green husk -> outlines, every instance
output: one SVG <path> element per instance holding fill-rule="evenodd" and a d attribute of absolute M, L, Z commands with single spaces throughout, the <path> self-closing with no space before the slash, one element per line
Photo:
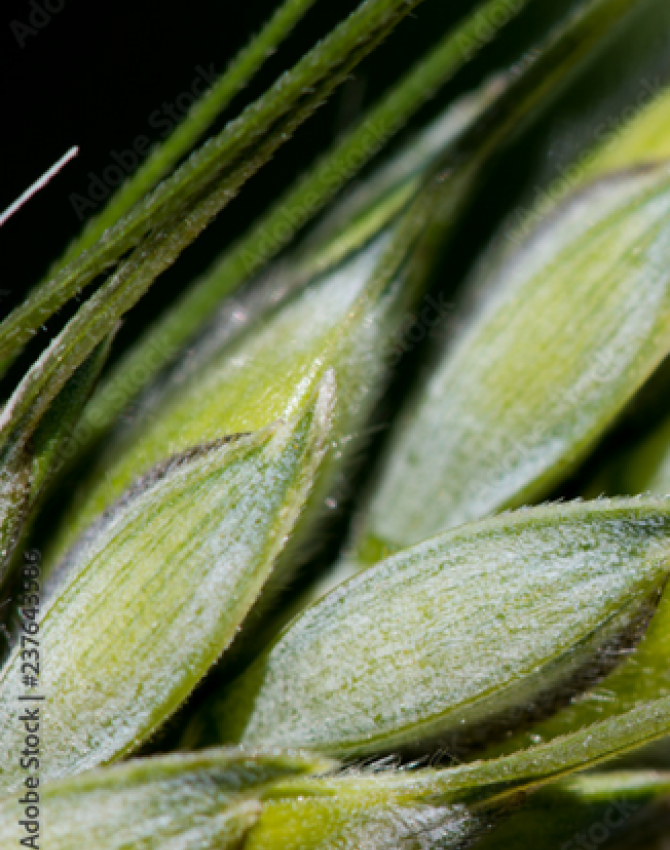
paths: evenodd
<path fill-rule="evenodd" d="M 466 526 L 403 551 L 344 583 L 300 615 L 231 687 L 203 707 L 188 733 L 190 742 L 215 740 L 256 745 L 300 746 L 339 756 L 432 751 L 440 747 L 457 752 L 484 737 L 487 731 L 505 731 L 527 719 L 527 712 L 548 707 L 593 675 L 593 666 L 617 663 L 620 647 L 640 632 L 670 569 L 670 514 L 667 501 L 604 502 L 534 509 Z"/>
<path fill-rule="evenodd" d="M 331 373 L 326 374 L 313 401 L 314 385 L 305 387 L 306 396 L 290 422 L 280 422 L 247 436 L 239 436 L 200 447 L 150 473 L 87 534 L 63 566 L 64 578 L 49 597 L 39 625 L 40 650 L 45 661 L 41 676 L 43 747 L 40 771 L 45 782 L 121 758 L 144 742 L 179 706 L 228 645 L 259 594 L 302 509 L 323 456 L 330 427 L 334 387 Z M 21 645 L 16 646 L 0 675 L 0 786 L 5 792 L 18 788 L 23 780 L 19 757 L 23 736 L 18 718 L 22 709 Z"/>
<path fill-rule="evenodd" d="M 664 90 L 627 124 L 621 127 L 577 162 L 575 166 L 544 194 L 544 199 L 524 224 L 524 232 L 541 222 L 538 232 L 529 240 L 521 244 L 515 253 L 497 244 L 491 253 L 493 257 L 483 264 L 485 279 L 472 282 L 477 287 L 502 290 L 515 275 L 523 275 L 527 252 L 541 250 L 541 241 L 561 240 L 562 220 L 574 215 L 574 208 L 581 206 L 591 223 L 598 214 L 589 208 L 587 192 L 608 192 L 606 183 L 591 189 L 585 189 L 594 179 L 611 180 L 613 192 L 617 192 L 618 181 L 629 180 L 633 183 L 638 179 L 634 173 L 628 178 L 617 175 L 617 169 L 629 169 L 656 164 L 660 174 L 665 168 L 663 161 L 670 156 L 670 92 Z M 450 474 L 455 473 L 462 486 L 450 487 L 447 503 L 441 493 L 440 477 L 436 476 L 435 490 L 428 488 L 420 470 L 411 474 L 422 481 L 422 496 L 414 499 L 415 510 L 423 512 L 423 504 L 437 503 L 446 512 L 443 520 L 433 519 L 424 525 L 423 536 L 439 531 L 443 527 L 457 524 L 465 519 L 475 519 L 501 507 L 512 506 L 536 498 L 551 487 L 551 481 L 560 479 L 575 462 L 574 455 L 579 447 L 566 444 L 566 457 L 552 475 L 538 462 L 539 474 L 549 475 L 549 482 L 544 484 L 530 476 L 519 482 L 520 491 L 509 498 L 495 499 L 492 504 L 467 504 L 467 495 L 461 488 L 474 485 L 471 478 L 481 466 L 485 466 L 483 452 L 497 452 L 496 464 L 502 467 L 502 477 L 512 475 L 519 451 L 529 451 L 529 447 L 523 445 L 524 435 L 513 433 L 495 444 L 495 432 L 485 438 L 479 435 L 475 425 L 480 413 L 470 409 L 465 398 L 460 407 L 449 414 L 463 419 L 462 447 L 458 453 L 465 456 L 472 448 L 470 460 L 465 466 L 457 460 L 453 461 L 455 469 L 441 470 Z M 410 448 L 414 439 L 420 442 L 421 433 L 420 414 L 412 412 L 406 415 L 405 428 L 414 428 L 409 434 L 399 435 L 396 441 L 403 455 L 389 460 L 385 475 L 392 477 L 385 485 L 390 494 L 377 497 L 381 503 L 379 510 L 383 511 L 394 485 L 392 465 L 404 466 L 414 454 Z M 430 383 L 421 390 L 424 405 L 434 405 L 431 393 L 446 394 L 442 384 L 456 369 L 456 361 L 465 355 L 454 343 Z M 367 541 L 359 540 L 360 552 L 364 560 L 376 558 L 378 549 L 392 548 L 387 540 L 379 540 L 374 532 Z M 610 357 L 606 346 L 594 348 L 594 363 L 602 378 L 609 379 L 608 370 Z M 532 403 L 532 399 L 526 401 L 528 392 L 522 375 L 514 375 L 520 389 L 518 403 L 513 404 L 507 415 L 522 414 L 521 405 Z M 572 281 L 566 281 L 562 298 L 557 297 L 557 307 L 563 300 L 566 314 L 570 313 L 570 298 L 574 295 L 576 301 L 580 295 Z M 670 487 L 631 486 L 624 490 L 609 490 L 610 495 L 634 494 L 648 490 L 661 494 L 669 491 Z M 492 490 L 496 487 L 495 475 L 485 471 L 480 473 L 482 487 Z M 637 381 L 619 397 L 618 409 L 627 402 L 640 382 L 631 372 L 631 378 Z M 535 426 L 532 412 L 527 410 L 527 430 L 532 438 Z M 440 442 L 441 429 L 448 430 L 444 420 L 434 432 L 434 442 Z M 561 398 L 566 392 L 566 387 L 557 386 L 547 388 Z M 527 351 L 528 368 L 535 368 L 535 352 Z M 581 186 L 583 194 L 570 202 L 570 194 Z M 560 257 L 550 257 L 548 262 L 554 262 L 560 276 Z M 422 535 L 418 534 L 405 536 L 404 545 Z M 575 323 L 580 314 L 577 307 L 569 323 Z M 652 268 L 652 274 L 663 267 L 660 259 Z M 471 345 L 468 354 L 475 359 L 478 352 Z M 647 367 L 647 374 L 658 361 L 659 354 Z M 396 514 L 388 516 L 388 526 L 395 524 Z M 565 245 L 564 250 L 567 258 L 574 246 Z M 566 263 L 562 268 L 572 273 L 575 268 Z M 639 456 L 631 466 L 640 470 Z M 567 410 L 574 421 L 577 411 Z M 636 282 L 631 280 L 630 291 L 635 291 Z M 534 451 L 540 454 L 542 446 L 536 445 Z M 484 440 L 483 449 L 477 447 L 480 440 Z M 597 316 L 596 326 L 601 324 L 601 316 Z M 527 294 L 520 291 L 516 297 L 523 297 Z M 513 309 L 511 296 L 507 307 Z M 573 383 L 567 394 L 571 399 Z M 476 417 L 469 425 L 467 417 Z M 562 212 L 555 212 L 563 202 Z M 471 337 L 476 335 L 476 328 L 471 330 Z M 437 419 L 441 414 L 434 411 L 433 416 Z M 536 417 L 542 422 L 544 412 Z M 506 361 L 501 367 L 501 371 L 507 368 Z M 603 278 L 599 286 L 607 285 Z M 604 420 L 601 429 L 609 424 Z M 410 404 L 416 405 L 416 396 Z M 482 316 L 477 316 L 481 326 Z M 594 209 L 599 202 L 593 201 Z M 392 458 L 393 448 L 388 455 Z M 556 337 L 553 330 L 550 335 Z"/>
<path fill-rule="evenodd" d="M 311 541 L 326 498 L 337 502 L 338 494 L 333 491 L 335 478 L 343 478 L 350 458 L 360 447 L 375 402 L 385 385 L 402 327 L 425 291 L 435 259 L 472 191 L 481 167 L 476 159 L 444 186 L 432 180 L 443 148 L 466 127 L 479 101 L 450 112 L 409 151 L 404 151 L 324 221 L 322 234 L 292 256 L 271 276 L 249 292 L 246 303 L 228 305 L 183 365 L 140 404 L 130 427 L 121 428 L 84 483 L 46 560 L 53 564 L 99 514 L 139 475 L 176 452 L 228 433 L 254 431 L 291 412 L 303 391 L 302 382 L 327 367 L 333 368 L 339 385 L 332 439 L 338 442 L 337 462 L 324 469 L 312 500 L 315 510 L 306 517 L 292 547 L 293 555 Z M 340 215 L 357 212 L 342 227 Z M 404 196 L 404 203 L 397 209 L 396 194 Z"/>
<path fill-rule="evenodd" d="M 670 651 L 670 601 L 666 592 L 647 633 L 635 652 L 597 688 L 544 722 L 534 724 L 530 729 L 489 750 L 491 756 L 512 753 L 535 740 L 550 740 L 608 717 L 620 715 L 638 705 L 665 695 L 670 687 L 670 680 L 666 660 Z M 583 177 L 600 174 L 607 169 L 652 161 L 670 154 L 670 90 L 665 90 L 595 155 L 584 159 Z M 645 493 L 664 495 L 670 492 L 670 481 L 667 449 L 670 444 L 670 428 L 666 422 L 660 424 L 648 437 L 632 450 L 617 455 L 588 487 L 592 496 L 604 493 L 612 496 Z"/>
<path fill-rule="evenodd" d="M 35 840 L 38 845 L 54 850 L 79 850 L 94 841 L 97 850 L 127 850 L 132 847 L 147 850 L 237 850 L 260 815 L 262 793 L 278 779 L 309 773 L 323 773 L 335 766 L 326 760 L 294 753 L 221 750 L 189 755 L 178 755 L 132 762 L 116 767 L 93 771 L 81 777 L 35 787 L 31 785 L 9 798 L 0 799 L 0 848 L 19 846 L 19 840 L 29 838 L 30 834 L 18 821 L 26 809 L 37 801 L 42 830 Z"/>
<path fill-rule="evenodd" d="M 493 757 L 515 752 L 527 746 L 534 741 L 550 741 L 608 718 L 623 718 L 626 712 L 667 694 L 670 689 L 670 674 L 668 670 L 667 659 L 670 652 L 670 598 L 666 592 L 644 638 L 631 656 L 623 659 L 620 667 L 607 676 L 600 686 L 593 689 L 549 719 L 532 725 L 529 729 L 488 750 L 486 755 Z"/>
<path fill-rule="evenodd" d="M 369 114 L 310 169 L 298 184 L 277 200 L 255 226 L 227 251 L 205 276 L 194 284 L 163 317 L 157 321 L 125 355 L 106 380 L 90 406 L 91 444 L 99 439 L 138 392 L 190 341 L 220 302 L 279 253 L 314 215 L 357 173 L 462 64 L 495 34 L 501 24 L 520 11 L 524 3 L 493 0 L 477 9 L 461 26 L 448 33 L 429 56 L 417 64 Z M 556 92 L 574 67 L 618 24 L 637 0 L 586 0 L 574 15 L 534 52 L 521 69 L 516 69 L 494 98 L 490 108 L 471 126 L 467 140 L 458 145 L 445 173 L 460 166 L 463 158 L 491 154 Z"/>
<path fill-rule="evenodd" d="M 670 350 L 670 166 L 663 165 L 609 176 L 571 199 L 495 272 L 496 289 L 422 386 L 412 394 L 391 437 L 380 476 L 358 533 L 358 556 L 364 564 L 446 528 L 542 498 L 575 467 Z"/>

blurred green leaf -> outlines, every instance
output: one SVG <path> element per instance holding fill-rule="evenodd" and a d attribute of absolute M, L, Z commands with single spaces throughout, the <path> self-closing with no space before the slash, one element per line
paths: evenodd
<path fill-rule="evenodd" d="M 614 122 L 599 128 L 598 141 L 561 173 L 559 177 L 539 193 L 538 200 L 521 213 L 510 233 L 506 225 L 485 260 L 492 265 L 502 262 L 501 256 L 510 251 L 510 242 L 519 244 L 532 234 L 533 230 L 555 211 L 561 202 L 580 189 L 597 180 L 627 169 L 640 168 L 670 160 L 670 88 L 656 91 L 650 102 L 644 104 L 629 118 L 630 109 Z"/>
<path fill-rule="evenodd" d="M 570 200 L 493 273 L 497 287 L 407 403 L 392 436 L 358 541 L 358 556 L 366 563 L 452 526 L 542 498 L 575 467 L 670 350 L 670 167 L 665 165 L 610 176 Z"/>
<path fill-rule="evenodd" d="M 598 774 L 594 773 L 556 782 L 531 795 L 521 812 L 515 813 L 478 844 L 478 850 L 526 850 L 531 846 L 539 850 L 583 850 L 585 841 L 591 846 L 611 846 L 612 842 L 638 833 L 641 823 L 647 823 L 657 811 L 651 804 L 666 797 L 670 792 L 670 776 L 666 773 L 634 772 L 613 772 Z"/>
<path fill-rule="evenodd" d="M 614 135 L 600 148 L 584 159 L 582 177 L 585 182 L 602 176 L 617 170 L 670 160 L 670 88 L 665 88 L 631 120 L 612 134 Z"/>

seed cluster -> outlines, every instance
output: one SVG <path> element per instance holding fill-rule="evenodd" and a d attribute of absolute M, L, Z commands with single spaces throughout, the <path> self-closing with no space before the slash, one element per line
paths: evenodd
<path fill-rule="evenodd" d="M 487 0 L 475 8 L 299 185 L 141 340 L 108 369 L 119 320 L 287 138 L 421 0 L 368 0 L 213 140 L 193 152 L 198 139 L 314 2 L 287 0 L 221 79 L 198 72 L 212 87 L 174 118 L 144 164 L 147 145 L 117 154 L 76 210 L 81 218 L 105 201 L 127 171 L 128 183 L 98 213 L 49 278 L 0 326 L 0 377 L 13 364 L 38 326 L 100 278 L 0 409 L 0 582 L 8 607 L 8 649 L 0 661 L 0 847 L 121 850 L 446 850 L 607 845 L 637 850 L 636 827 L 656 828 L 660 803 L 670 792 L 670 771 L 648 769 L 665 763 L 670 730 L 670 496 L 670 424 L 665 396 L 670 338 L 670 97 L 661 84 L 572 170 L 573 180 L 550 187 L 513 246 L 496 240 L 457 295 L 436 278 L 495 155 L 635 4 L 632 0 L 584 0 L 508 73 L 452 104 L 334 204 L 302 242 L 291 238 L 448 78 L 523 10 L 527 0 Z M 64 6 L 35 3 L 30 25 L 16 21 L 12 31 L 22 47 Z M 76 492 L 63 499 L 60 481 L 77 481 Z M 617 771 L 593 768 L 623 756 Z M 290 243 L 279 261 L 257 272 Z"/>

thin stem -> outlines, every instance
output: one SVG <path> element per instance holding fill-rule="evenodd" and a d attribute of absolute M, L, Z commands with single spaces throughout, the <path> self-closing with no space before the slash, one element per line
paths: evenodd
<path fill-rule="evenodd" d="M 268 796 L 275 799 L 297 796 L 330 796 L 408 801 L 429 800 L 445 803 L 463 802 L 487 805 L 516 795 L 521 791 L 535 790 L 582 770 L 589 769 L 670 734 L 670 698 L 666 697 L 642 705 L 637 708 L 589 726 L 545 744 L 534 746 L 508 756 L 488 761 L 478 761 L 455 768 L 384 772 L 374 775 L 362 773 L 354 776 L 328 777 L 322 779 L 288 780 L 272 788 Z M 601 782 L 600 793 L 607 793 L 607 780 Z M 665 776 L 658 785 L 662 791 L 667 781 Z M 579 783 L 579 776 L 571 781 Z"/>
<path fill-rule="evenodd" d="M 73 147 L 51 167 L 10 205 L 5 211 L 0 214 L 0 227 L 4 225 L 10 218 L 36 194 L 42 189 L 71 161 L 79 154 L 79 147 Z"/>
<path fill-rule="evenodd" d="M 186 216 L 202 196 L 220 185 L 230 174 L 237 175 L 246 172 L 246 180 L 257 170 L 248 163 L 261 162 L 257 156 L 258 140 L 274 135 L 284 143 L 291 135 L 284 129 L 297 112 L 306 117 L 332 92 L 332 80 L 341 81 L 352 68 L 384 39 L 422 0 L 365 0 L 350 16 L 319 43 L 289 72 L 283 74 L 263 96 L 244 110 L 243 114 L 197 151 L 150 195 L 107 230 L 94 246 L 79 256 L 38 290 L 0 325 L 0 375 L 40 326 L 63 304 L 117 262 L 121 256 L 141 243 L 149 232 L 159 229 L 174 218 Z"/>
<path fill-rule="evenodd" d="M 317 0 L 286 0 L 260 32 L 237 56 L 226 71 L 199 100 L 192 105 L 184 119 L 175 129 L 166 141 L 156 146 L 135 174 L 120 187 L 100 214 L 88 222 L 83 232 L 71 245 L 64 256 L 51 270 L 51 274 L 63 267 L 96 242 L 105 230 L 121 218 L 143 197 L 187 154 L 243 88 L 249 83 L 265 62 Z"/>
<path fill-rule="evenodd" d="M 210 317 L 221 301 L 280 252 L 294 237 L 384 146 L 407 122 L 497 31 L 511 13 L 509 0 L 489 0 L 455 30 L 448 33 L 428 57 L 419 62 L 379 104 L 375 106 L 361 123 L 334 145 L 318 163 L 291 189 L 275 203 L 256 225 L 229 250 L 210 272 L 192 286 L 161 319 L 152 326 L 124 356 L 101 386 L 94 399 L 96 424 L 90 432 L 92 441 L 108 427 L 123 409 L 175 355 Z M 512 9 L 515 15 L 530 0 L 518 0 Z"/>
<path fill-rule="evenodd" d="M 344 65 L 340 72 L 331 76 L 321 91 L 305 101 L 281 127 L 281 131 L 267 136 L 257 147 L 254 162 L 246 163 L 224 181 L 202 195 L 197 204 L 186 216 L 176 216 L 163 227 L 154 231 L 116 272 L 79 310 L 24 377 L 0 415 L 0 452 L 15 453 L 24 447 L 51 403 L 74 372 L 100 342 L 113 328 L 120 317 L 135 305 L 159 275 L 172 265 L 184 249 L 195 240 L 243 184 L 251 171 L 267 160 L 281 143 L 284 136 L 293 132 L 317 106 L 321 98 L 342 82 L 349 72 L 349 65 Z"/>

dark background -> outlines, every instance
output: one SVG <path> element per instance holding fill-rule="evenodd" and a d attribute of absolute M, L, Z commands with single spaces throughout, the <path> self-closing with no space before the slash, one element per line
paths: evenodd
<path fill-rule="evenodd" d="M 0 231 L 0 289 L 4 290 L 4 309 L 38 279 L 81 226 L 70 197 L 74 192 L 85 196 L 91 173 L 98 175 L 113 162 L 110 152 L 126 150 L 139 135 L 159 136 L 148 124 L 151 113 L 174 101 L 192 85 L 198 65 L 222 71 L 277 5 L 277 0 L 251 0 L 247 3 L 193 0 L 187 3 L 119 0 L 113 4 L 95 4 L 81 0 L 46 0 L 46 8 L 64 7 L 56 14 L 34 18 L 37 9 L 45 7 L 42 0 L 3 0 L 0 16 L 0 71 L 2 83 L 0 151 L 1 155 L 0 208 L 4 208 L 74 144 L 82 150 L 77 160 Z M 466 2 L 432 2 L 428 0 L 358 74 L 251 185 L 222 218 L 206 250 L 198 248 L 188 266 L 198 267 L 209 254 L 232 237 L 305 164 L 432 41 L 436 35 L 473 4 Z M 338 0 L 338 4 L 319 2 L 229 112 L 228 117 L 261 92 L 356 4 L 353 0 Z M 43 25 L 19 44 L 11 27 L 34 21 Z M 481 75 L 481 69 L 459 79 L 454 89 L 464 86 Z"/>
<path fill-rule="evenodd" d="M 92 174 L 98 176 L 113 162 L 112 151 L 124 151 L 142 134 L 157 142 L 159 133 L 148 125 L 151 115 L 189 89 L 200 66 L 221 71 L 274 10 L 279 0 L 250 0 L 244 3 L 215 0 L 191 0 L 187 3 L 119 0 L 112 5 L 68 0 L 3 0 L 0 15 L 0 164 L 0 210 L 6 207 L 74 144 L 81 148 L 80 157 L 0 230 L 0 315 L 4 315 L 36 283 L 82 225 L 70 198 L 72 194 L 86 195 Z M 386 43 L 248 186 L 210 229 L 159 282 L 131 315 L 117 342 L 123 346 L 139 325 L 159 311 L 321 151 L 449 26 L 475 5 L 471 0 L 427 0 Z M 474 228 L 468 228 L 455 262 L 460 274 L 492 231 L 503 210 L 516 203 L 523 193 L 557 169 L 574 141 L 584 135 L 583 121 L 629 74 L 623 44 L 591 87 L 579 87 L 564 99 L 564 106 L 509 152 L 495 179 L 496 189 L 477 208 Z M 488 73 L 513 61 L 571 5 L 563 0 L 536 0 L 502 38 L 447 87 L 438 100 L 417 118 L 417 124 L 459 92 L 476 86 Z M 357 4 L 352 0 L 320 1 L 221 120 L 219 126 L 262 91 Z M 69 313 L 56 317 L 28 353 L 26 363 Z M 11 27 L 40 23 L 19 45 Z M 569 142 L 551 146 L 546 139 L 567 126 Z M 652 54 L 646 35 L 641 52 Z M 38 10 L 63 7 L 55 14 Z"/>

